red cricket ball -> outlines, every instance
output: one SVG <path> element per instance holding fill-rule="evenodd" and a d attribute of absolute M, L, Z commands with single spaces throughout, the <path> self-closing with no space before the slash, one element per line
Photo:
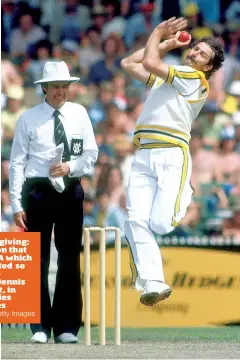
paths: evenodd
<path fill-rule="evenodd" d="M 181 42 L 187 42 L 190 38 L 190 37 L 189 33 L 185 31 L 181 31 L 180 36 L 179 34 L 178 40 Z"/>

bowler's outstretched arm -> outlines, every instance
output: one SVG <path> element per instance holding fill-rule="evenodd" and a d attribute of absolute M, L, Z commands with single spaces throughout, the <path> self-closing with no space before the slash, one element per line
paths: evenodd
<path fill-rule="evenodd" d="M 191 42 L 191 36 L 188 41 L 184 42 L 177 41 L 180 34 L 179 30 L 173 36 L 172 25 L 173 21 L 170 19 L 161 23 L 154 29 L 147 42 L 144 53 L 142 64 L 146 70 L 167 81 L 169 74 L 169 68 L 168 64 L 164 63 L 162 59 L 164 54 L 173 49 L 181 47 L 186 46 Z M 177 29 L 180 29 L 186 27 L 187 23 L 185 19 L 176 19 L 183 25 L 177 27 Z M 168 39 L 160 44 L 161 48 L 161 52 L 159 54 L 159 44 L 163 39 Z"/>
<path fill-rule="evenodd" d="M 135 52 L 131 55 L 125 58 L 121 62 L 121 67 L 130 75 L 136 79 L 146 84 L 148 82 L 150 75 L 152 71 L 148 69 L 148 52 L 151 51 L 152 45 L 152 39 L 153 35 L 151 35 L 148 41 L 149 46 L 147 51 L 143 48 Z M 173 40 L 171 40 L 177 32 L 183 29 L 187 26 L 187 22 L 184 18 L 177 19 L 174 17 L 160 24 L 159 27 L 164 29 L 166 31 L 160 31 L 160 36 L 157 45 L 157 56 L 159 60 L 164 57 L 167 52 L 173 48 L 169 45 L 173 45 Z M 165 41 L 160 44 L 160 41 L 168 38 L 170 42 Z M 144 66 L 143 61 L 145 61 L 147 67 Z M 154 40 L 156 37 L 154 34 Z"/>

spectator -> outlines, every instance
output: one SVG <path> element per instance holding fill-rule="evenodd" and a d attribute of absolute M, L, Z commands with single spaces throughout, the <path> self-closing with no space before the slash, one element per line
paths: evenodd
<path fill-rule="evenodd" d="M 61 59 L 67 63 L 70 72 L 71 71 L 73 73 L 79 73 L 79 61 L 78 57 L 79 53 L 79 46 L 77 42 L 73 40 L 69 39 L 64 39 L 60 45 L 61 51 Z"/>
<path fill-rule="evenodd" d="M 239 48 L 239 33 L 234 36 L 234 35 L 231 36 L 229 31 L 225 31 L 225 36 L 223 36 L 223 40 L 225 44 L 225 48 L 228 50 L 226 54 L 222 69 L 221 69 L 223 80 L 223 86 L 225 91 L 227 91 L 234 80 L 239 79 L 240 75 L 240 59 L 236 57 L 236 49 Z M 237 39 L 238 46 L 236 46 L 236 41 Z"/>
<path fill-rule="evenodd" d="M 115 101 L 119 106 L 122 110 L 125 110 L 127 106 L 126 89 L 126 79 L 125 74 L 121 71 L 120 70 L 116 72 L 112 80 L 114 92 L 114 99 Z"/>
<path fill-rule="evenodd" d="M 107 14 L 106 17 L 106 22 L 103 26 L 102 31 L 102 40 L 106 39 L 109 35 L 114 34 L 118 35 L 121 37 L 123 36 L 126 26 L 126 20 L 122 17 L 117 15 L 119 10 L 117 5 L 118 5 L 117 1 L 113 1 L 111 2 L 107 1 L 105 6 Z"/>
<path fill-rule="evenodd" d="M 85 193 L 84 201 L 83 206 L 83 210 L 84 218 L 83 225 L 84 227 L 88 227 L 95 226 L 96 222 L 96 220 L 94 210 L 95 202 L 95 198 L 92 194 L 88 193 Z"/>
<path fill-rule="evenodd" d="M 104 55 L 102 51 L 101 40 L 101 33 L 98 28 L 93 26 L 87 29 L 84 38 L 82 42 L 82 46 L 80 47 L 79 56 L 79 65 L 81 73 L 84 77 L 88 75 L 89 68 L 98 61 L 102 59 Z"/>
<path fill-rule="evenodd" d="M 66 5 L 65 10 L 62 27 L 61 30 L 61 39 L 64 40 L 66 39 L 74 41 L 79 42 L 80 38 L 80 32 L 85 30 L 90 23 L 89 14 L 89 12 L 87 8 L 82 6 L 80 7 L 77 0 L 66 0 Z M 84 15 L 83 13 L 84 10 Z"/>
<path fill-rule="evenodd" d="M 172 51 L 170 52 L 172 53 L 167 53 L 164 57 L 163 59 L 165 63 L 169 64 L 169 65 L 173 64 L 174 65 L 181 65 L 182 63 L 181 55 L 181 51 L 178 50 L 180 49 L 176 49 Z"/>
<path fill-rule="evenodd" d="M 20 64 L 25 59 L 26 53 L 29 45 L 33 44 L 42 39 L 46 38 L 46 34 L 43 29 L 39 26 L 34 24 L 32 14 L 31 13 L 27 14 L 20 15 L 19 23 L 19 27 L 12 31 L 11 35 L 10 44 L 10 52 L 11 58 L 15 61 L 20 61 Z"/>
<path fill-rule="evenodd" d="M 109 199 L 109 204 L 112 206 L 119 206 L 120 204 L 120 200 L 122 196 L 124 193 L 124 189 L 122 175 L 121 170 L 119 166 L 116 165 L 111 167 L 107 177 L 106 185 L 106 189 L 109 194 L 110 198 Z"/>
<path fill-rule="evenodd" d="M 217 217 L 218 215 L 218 211 L 223 209 L 227 209 L 227 208 L 229 204 L 228 199 L 224 191 L 221 186 L 221 184 L 209 184 L 207 185 L 211 185 L 207 187 L 207 192 L 205 195 L 202 191 L 202 197 L 203 195 L 204 199 L 205 204 L 204 204 L 206 211 L 205 216 L 207 219 L 213 217 Z"/>
<path fill-rule="evenodd" d="M 99 4 L 96 4 L 92 9 L 92 14 L 91 12 L 92 20 L 92 26 L 96 27 L 98 30 L 99 31 L 102 33 L 102 31 L 103 27 L 106 22 L 107 14 L 108 14 L 106 8 L 103 6 Z"/>
<path fill-rule="evenodd" d="M 2 154 L 1 159 L 1 182 L 3 186 L 4 184 L 8 183 L 9 179 L 9 162 L 8 158 L 5 158 Z M 9 155 L 8 156 L 9 158 Z"/>
<path fill-rule="evenodd" d="M 143 100 L 145 99 L 146 95 L 146 93 L 144 89 L 140 87 L 138 88 L 133 87 L 135 86 L 129 86 L 126 88 L 127 104 L 127 110 L 129 115 L 135 123 L 140 113 L 141 109 L 143 105 Z"/>
<path fill-rule="evenodd" d="M 112 147 L 113 146 L 102 143 L 99 147 L 99 155 L 98 160 L 101 165 L 109 164 L 110 166 L 114 164 L 115 164 L 115 160 L 113 156 L 114 156 Z M 106 186 L 106 177 L 104 182 L 105 188 Z"/>
<path fill-rule="evenodd" d="M 97 202 L 96 200 L 96 205 L 94 210 L 96 215 L 95 222 L 96 226 L 102 227 L 109 226 L 116 226 L 121 228 L 123 235 L 123 230 L 124 224 L 126 217 L 126 212 L 125 214 L 126 207 L 124 201 L 124 193 L 120 201 L 121 205 L 113 206 L 110 203 L 110 198 L 109 193 L 105 190 L 99 189 L 96 196 Z M 106 237 L 107 242 L 111 242 L 115 239 L 115 234 L 109 232 Z M 101 233 L 97 232 L 93 234 L 93 238 L 95 243 L 99 243 L 100 238 L 100 234 Z"/>
<path fill-rule="evenodd" d="M 113 146 L 115 153 L 116 163 L 119 167 L 121 171 L 123 179 L 123 185 L 126 190 L 127 187 L 132 163 L 133 155 L 133 145 L 131 141 L 129 140 L 127 136 L 121 135 L 116 137 Z"/>
<path fill-rule="evenodd" d="M 216 149 L 218 146 L 219 134 L 222 127 L 227 124 L 231 124 L 231 118 L 228 114 L 224 114 L 217 105 L 215 101 L 208 101 L 204 106 L 202 112 L 199 117 L 198 121 L 193 125 L 201 130 L 203 141 L 204 146 L 209 148 Z"/>
<path fill-rule="evenodd" d="M 144 4 L 140 5 L 140 12 L 135 14 L 128 19 L 124 35 L 125 43 L 128 49 L 132 47 L 134 43 L 137 36 L 141 34 L 150 34 L 159 21 L 155 18 L 154 18 L 153 14 L 154 4 L 152 3 L 146 3 L 148 4 Z"/>
<path fill-rule="evenodd" d="M 188 25 L 189 31 L 191 35 L 193 40 L 198 40 L 204 37 L 212 36 L 213 34 L 212 30 L 207 26 L 205 25 L 203 16 L 198 6 L 195 2 L 191 3 L 188 3 L 184 9 L 183 11 L 183 15 L 185 16 L 188 21 Z"/>
<path fill-rule="evenodd" d="M 2 122 L 3 136 L 2 151 L 2 155 L 9 159 L 10 157 L 10 151 L 15 130 L 17 121 L 19 117 L 26 109 L 23 104 L 24 92 L 22 87 L 15 85 L 11 85 L 13 86 L 9 86 L 6 94 L 7 98 L 7 104 L 6 108 L 2 113 Z"/>
<path fill-rule="evenodd" d="M 212 150 L 208 150 L 204 149 L 201 135 L 199 133 L 192 131 L 192 137 L 190 143 L 190 150 L 192 158 L 192 185 L 196 192 L 196 195 L 199 195 L 200 191 L 201 184 L 207 184 L 212 182 L 215 180 L 218 182 L 220 182 L 222 178 L 218 166 L 218 155 Z"/>
<path fill-rule="evenodd" d="M 240 156 L 240 111 L 236 112 L 233 116 L 233 125 L 235 126 L 236 140 L 236 146 L 235 150 Z"/>
<path fill-rule="evenodd" d="M 5 53 L 1 53 L 1 75 L 2 91 L 5 93 L 10 85 L 15 85 L 22 86 L 23 84 L 23 79 L 21 75 L 19 74 L 18 70 L 14 64 L 10 61 Z"/>
<path fill-rule="evenodd" d="M 235 239 L 238 244 L 240 244 L 240 205 L 238 204 L 232 208 L 232 216 L 224 221 L 223 234 L 225 236 L 236 238 Z"/>
<path fill-rule="evenodd" d="M 52 42 L 56 44 L 61 42 L 62 40 L 69 39 L 78 42 L 80 41 L 81 33 L 85 31 L 91 24 L 90 11 L 87 5 L 78 4 L 78 0 L 61 0 L 56 2 L 55 1 L 54 16 L 54 21 L 52 21 L 50 29 L 50 38 Z"/>
<path fill-rule="evenodd" d="M 185 217 L 182 220 L 180 224 L 173 233 L 174 236 L 185 237 L 189 236 L 193 234 L 196 227 L 199 224 L 201 215 L 200 209 L 200 205 L 193 197 L 193 199 L 187 210 Z"/>
<path fill-rule="evenodd" d="M 234 127 L 230 126 L 222 129 L 220 133 L 220 148 L 219 155 L 217 163 L 217 167 L 222 175 L 222 181 L 225 185 L 224 187 L 228 196 L 229 191 L 232 187 L 235 181 L 235 174 L 240 172 L 240 155 L 233 151 L 235 147 L 236 141 L 236 136 L 235 132 Z"/>
<path fill-rule="evenodd" d="M 114 74 L 120 67 L 120 63 L 121 59 L 118 55 L 120 50 L 120 42 L 118 37 L 111 35 L 103 42 L 103 47 L 104 59 L 97 62 L 91 66 L 89 73 L 89 83 L 94 85 L 98 85 L 104 81 L 109 81 L 113 79 Z"/>
<path fill-rule="evenodd" d="M 9 49 L 10 35 L 14 27 L 15 22 L 16 20 L 17 10 L 17 6 L 14 0 L 2 0 L 1 10 L 1 31 L 2 47 L 2 51 L 9 53 Z"/>
<path fill-rule="evenodd" d="M 106 107 L 106 116 L 105 121 L 99 123 L 97 127 L 96 126 L 96 131 L 102 134 L 103 136 L 103 143 L 107 145 L 110 145 L 114 143 L 116 136 L 123 134 L 126 134 L 126 124 L 127 120 L 125 115 L 124 113 L 115 102 L 110 102 Z"/>
<path fill-rule="evenodd" d="M 92 123 L 95 128 L 98 123 L 100 123 L 105 120 L 106 114 L 106 106 L 113 101 L 114 92 L 114 88 L 112 83 L 110 82 L 102 82 L 99 87 L 99 93 L 95 100 L 89 107 L 89 115 Z"/>
<path fill-rule="evenodd" d="M 209 79 L 210 91 L 209 93 L 208 102 L 212 101 L 210 102 L 216 103 L 217 108 L 221 108 L 225 98 L 224 83 L 224 73 L 223 66 L 219 71 L 214 73 L 211 79 Z"/>
<path fill-rule="evenodd" d="M 232 123 L 232 118 L 237 111 L 238 111 L 240 103 L 240 81 L 233 81 L 225 94 L 224 98 L 224 102 L 221 105 L 221 109 L 214 117 L 213 129 L 214 128 L 220 130 L 221 127 L 231 125 Z M 216 131 L 215 134 L 216 136 Z"/>
<path fill-rule="evenodd" d="M 38 42 L 32 46 L 29 53 L 30 57 L 30 58 L 25 64 L 25 71 L 26 73 L 29 77 L 29 82 L 33 83 L 34 82 L 38 80 L 40 78 L 43 71 L 44 66 L 47 61 L 51 61 L 51 60 L 53 56 L 52 50 L 53 52 L 52 45 L 48 39 L 43 39 Z M 43 96 L 42 90 L 40 85 L 36 85 L 36 94 L 39 96 Z"/>
<path fill-rule="evenodd" d="M 240 6 L 239 1 L 233 0 L 235 1 L 232 1 L 226 11 L 226 19 L 227 21 L 237 25 L 239 29 L 240 21 L 240 15 L 239 17 L 240 11 Z"/>
<path fill-rule="evenodd" d="M 93 181 L 93 177 L 90 175 L 85 175 L 81 177 L 81 184 L 83 188 L 84 192 L 88 193 L 90 195 L 94 194 L 95 190 L 94 192 Z"/>
<path fill-rule="evenodd" d="M 53 20 L 53 14 L 56 14 L 56 0 L 34 0 L 32 1 L 30 0 L 31 5 L 35 7 L 38 6 L 38 10 L 40 13 L 39 25 L 40 24 L 49 36 L 50 32 L 50 31 Z M 60 6 L 61 2 L 61 0 L 58 3 L 58 7 Z M 54 21 L 55 23 L 56 19 L 54 16 Z"/>
<path fill-rule="evenodd" d="M 106 226 L 106 220 L 108 215 L 109 205 L 109 196 L 108 192 L 104 189 L 99 188 L 96 194 L 96 205 L 94 210 L 96 215 L 96 226 L 102 227 Z M 100 235 L 97 231 L 94 235 L 94 242 L 99 243 L 100 237 Z"/>
<path fill-rule="evenodd" d="M 1 110 L 3 110 L 6 106 L 6 95 L 3 93 L 1 93 Z M 2 131 L 1 133 L 1 137 L 3 135 Z"/>
<path fill-rule="evenodd" d="M 240 199 L 240 172 L 236 172 L 234 178 L 234 183 L 230 190 L 228 195 L 228 199 L 230 207 L 234 206 L 239 203 Z"/>
<path fill-rule="evenodd" d="M 1 219 L 2 221 L 6 221 L 8 225 L 8 229 L 12 225 L 14 221 L 11 205 L 10 201 L 8 184 L 7 183 L 3 183 L 1 189 Z"/>
<path fill-rule="evenodd" d="M 180 1 L 178 0 L 171 0 L 171 2 L 167 0 L 161 0 L 161 8 L 160 13 L 161 11 L 161 16 L 162 20 L 166 20 L 174 16 L 178 18 L 179 16 L 180 18 Z M 155 5 L 156 7 L 156 2 L 160 2 L 159 1 L 155 1 Z"/>
<path fill-rule="evenodd" d="M 120 198 L 120 200 L 119 205 L 114 206 L 114 205 L 110 207 L 109 212 L 106 219 L 106 226 L 112 226 L 120 228 L 121 232 L 122 242 L 126 242 L 124 234 L 124 224 L 127 218 L 126 199 L 126 195 L 124 192 Z M 113 243 L 115 239 L 115 233 L 110 231 L 107 235 L 107 241 L 108 243 L 112 242 Z"/>
<path fill-rule="evenodd" d="M 140 11 L 141 9 L 141 5 L 147 2 L 144 0 L 120 0 L 121 2 L 121 15 L 124 17 L 128 18 L 133 15 L 134 15 Z"/>
<path fill-rule="evenodd" d="M 227 112 L 232 115 L 239 111 L 240 107 L 240 80 L 236 80 L 231 83 L 229 88 L 227 91 L 225 102 L 223 105 L 223 109 Z"/>
<path fill-rule="evenodd" d="M 212 26 L 216 25 L 220 20 L 220 4 L 221 0 L 211 0 L 211 11 L 209 11 L 209 4 L 208 0 L 195 0 L 202 14 L 203 14 L 204 22 L 209 25 Z"/>

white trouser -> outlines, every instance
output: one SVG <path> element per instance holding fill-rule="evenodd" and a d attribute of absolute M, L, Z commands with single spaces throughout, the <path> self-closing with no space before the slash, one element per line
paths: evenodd
<path fill-rule="evenodd" d="M 193 191 L 190 184 L 190 179 L 192 166 L 189 152 L 178 147 L 168 148 L 142 149 L 137 151 L 133 160 L 129 182 L 127 198 L 128 218 L 125 224 L 125 235 L 130 247 L 130 264 L 133 277 L 133 281 L 137 290 L 142 290 L 146 280 L 157 280 L 164 281 L 162 261 L 160 250 L 155 238 L 154 233 L 161 235 L 171 232 L 177 224 L 185 215 L 187 208 L 190 204 Z"/>

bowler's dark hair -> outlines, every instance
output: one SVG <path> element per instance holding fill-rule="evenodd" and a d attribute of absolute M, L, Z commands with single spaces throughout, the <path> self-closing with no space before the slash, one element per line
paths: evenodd
<path fill-rule="evenodd" d="M 202 42 L 204 42 L 209 45 L 212 50 L 213 50 L 214 54 L 213 58 L 209 61 L 209 65 L 213 66 L 211 70 L 205 72 L 206 78 L 209 79 L 213 73 L 221 68 L 223 64 L 224 60 L 224 47 L 219 38 L 212 36 L 210 37 L 205 37 L 199 40 L 195 40 L 191 45 L 191 49 L 197 45 Z"/>

